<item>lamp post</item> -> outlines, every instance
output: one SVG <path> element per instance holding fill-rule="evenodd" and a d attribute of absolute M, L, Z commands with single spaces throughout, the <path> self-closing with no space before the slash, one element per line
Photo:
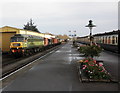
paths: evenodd
<path fill-rule="evenodd" d="M 70 32 L 69 36 L 71 36 L 71 39 L 74 40 L 75 40 L 76 34 L 76 30 L 74 31 L 68 31 Z"/>
<path fill-rule="evenodd" d="M 74 32 L 74 40 L 76 40 L 76 29 Z"/>
<path fill-rule="evenodd" d="M 89 24 L 84 27 L 89 27 L 90 31 L 90 45 L 92 45 L 92 37 L 93 39 L 92 34 L 92 28 L 97 26 L 92 24 L 93 21 L 91 20 L 89 20 Z"/>
<path fill-rule="evenodd" d="M 70 39 L 71 41 L 71 31 L 69 31 L 70 35 L 69 33 Z"/>

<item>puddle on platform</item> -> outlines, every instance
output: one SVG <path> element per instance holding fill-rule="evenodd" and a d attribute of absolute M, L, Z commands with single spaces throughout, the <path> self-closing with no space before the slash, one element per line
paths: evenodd
<path fill-rule="evenodd" d="M 64 50 L 60 51 L 62 50 L 58 50 L 55 52 L 71 52 L 71 50 L 67 51 L 62 51 Z"/>
<path fill-rule="evenodd" d="M 71 61 L 66 61 L 62 62 L 62 64 L 71 64 L 73 62 Z"/>
<path fill-rule="evenodd" d="M 66 60 L 62 63 L 65 64 L 72 64 L 73 60 L 77 62 L 79 60 L 83 59 L 83 57 L 67 57 L 63 60 Z"/>
<path fill-rule="evenodd" d="M 70 61 L 70 62 L 74 60 L 77 60 L 75 61 L 83 59 L 83 57 L 66 57 L 65 59 L 66 61 Z"/>
<path fill-rule="evenodd" d="M 83 57 L 68 57 L 68 59 L 76 60 L 83 59 Z"/>
<path fill-rule="evenodd" d="M 78 56 L 81 54 L 68 54 L 68 55 L 72 56 L 76 56 L 74 55 Z"/>

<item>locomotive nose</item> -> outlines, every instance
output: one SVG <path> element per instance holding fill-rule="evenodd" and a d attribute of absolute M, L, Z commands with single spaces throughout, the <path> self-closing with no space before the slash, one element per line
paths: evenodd
<path fill-rule="evenodd" d="M 22 47 L 22 43 L 20 42 L 12 42 L 10 46 L 10 48 L 21 48 Z"/>
<path fill-rule="evenodd" d="M 13 43 L 14 48 L 16 46 L 20 46 L 22 44 L 18 43 Z"/>
<path fill-rule="evenodd" d="M 12 42 L 10 46 L 10 48 L 12 53 L 16 53 L 23 52 L 22 46 L 22 42 Z"/>

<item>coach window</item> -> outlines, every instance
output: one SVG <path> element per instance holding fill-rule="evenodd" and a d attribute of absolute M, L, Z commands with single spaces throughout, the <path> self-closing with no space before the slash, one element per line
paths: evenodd
<path fill-rule="evenodd" d="M 110 35 L 108 39 L 108 44 L 112 43 L 110 41 Z"/>
<path fill-rule="evenodd" d="M 102 37 L 100 37 L 100 43 L 102 43 Z"/>
<path fill-rule="evenodd" d="M 105 39 L 105 44 L 107 44 L 107 35 Z"/>
<path fill-rule="evenodd" d="M 104 43 L 104 36 L 103 38 L 103 42 L 101 43 Z"/>
<path fill-rule="evenodd" d="M 115 36 L 112 36 L 112 44 L 115 44 Z"/>
<path fill-rule="evenodd" d="M 118 42 L 118 37 L 116 37 L 116 45 Z"/>

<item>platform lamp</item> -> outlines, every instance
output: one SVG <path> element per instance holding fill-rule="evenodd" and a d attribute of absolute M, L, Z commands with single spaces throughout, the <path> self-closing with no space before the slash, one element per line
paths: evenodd
<path fill-rule="evenodd" d="M 84 27 L 89 27 L 90 31 L 90 45 L 92 45 L 93 38 L 92 35 L 92 28 L 97 26 L 92 24 L 93 21 L 91 20 L 89 20 L 89 24 Z"/>
<path fill-rule="evenodd" d="M 76 40 L 76 29 L 74 32 L 74 40 Z"/>
<path fill-rule="evenodd" d="M 70 39 L 71 41 L 71 35 L 72 37 L 71 32 L 72 31 L 69 31 L 70 35 L 69 33 Z"/>

